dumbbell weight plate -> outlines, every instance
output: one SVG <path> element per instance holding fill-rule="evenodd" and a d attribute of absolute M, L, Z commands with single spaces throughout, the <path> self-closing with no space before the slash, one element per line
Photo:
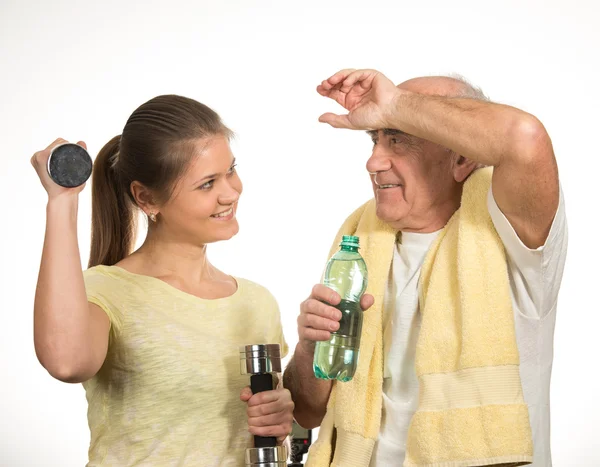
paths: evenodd
<path fill-rule="evenodd" d="M 92 171 L 92 160 L 88 152 L 81 146 L 71 143 L 64 143 L 54 148 L 51 153 L 48 162 L 48 173 L 55 183 L 64 187 L 70 188 L 79 186 L 86 182 L 90 176 Z"/>

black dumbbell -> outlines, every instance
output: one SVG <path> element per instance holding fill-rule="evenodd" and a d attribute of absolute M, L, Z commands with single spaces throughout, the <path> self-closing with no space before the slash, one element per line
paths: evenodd
<path fill-rule="evenodd" d="M 50 176 L 55 183 L 64 187 L 70 188 L 79 186 L 85 183 L 91 175 L 92 169 L 92 160 L 87 150 L 78 144 L 68 143 L 63 143 L 53 148 L 49 157 L 47 169 Z"/>

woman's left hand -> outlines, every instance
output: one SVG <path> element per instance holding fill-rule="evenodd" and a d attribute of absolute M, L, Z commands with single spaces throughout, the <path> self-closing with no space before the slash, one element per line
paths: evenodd
<path fill-rule="evenodd" d="M 264 391 L 253 395 L 250 387 L 245 387 L 240 394 L 240 399 L 247 403 L 247 411 L 249 431 L 254 435 L 265 437 L 276 437 L 280 443 L 292 432 L 292 428 L 294 404 L 289 390 L 282 388 L 269 391 Z"/>

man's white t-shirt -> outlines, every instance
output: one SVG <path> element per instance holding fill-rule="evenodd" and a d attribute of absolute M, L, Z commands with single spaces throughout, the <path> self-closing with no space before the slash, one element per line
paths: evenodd
<path fill-rule="evenodd" d="M 521 241 L 495 202 L 490 188 L 487 201 L 488 209 L 495 227 L 505 247 L 518 346 L 520 357 L 520 371 L 525 401 L 528 405 L 534 445 L 534 467 L 551 467 L 549 390 L 553 353 L 553 342 L 557 299 L 567 252 L 567 226 L 562 191 L 559 204 L 549 235 L 544 245 L 534 250 L 527 248 Z M 429 248 L 440 231 L 426 234 L 402 233 L 401 242 L 396 245 L 385 298 L 383 323 L 384 369 L 383 403 L 381 428 L 371 462 L 371 467 L 386 467 L 401 466 L 404 462 L 408 427 L 418 404 L 419 386 L 415 371 L 415 351 L 421 323 L 418 301 L 418 284 L 421 267 Z"/>

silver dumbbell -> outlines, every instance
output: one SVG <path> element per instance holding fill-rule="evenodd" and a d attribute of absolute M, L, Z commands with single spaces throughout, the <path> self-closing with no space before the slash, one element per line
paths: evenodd
<path fill-rule="evenodd" d="M 242 375 L 250 374 L 250 386 L 253 394 L 260 392 L 274 389 L 274 375 L 278 378 L 281 372 L 280 344 L 256 344 L 240 347 L 240 371 Z M 277 439 L 273 437 L 254 436 L 254 447 L 246 449 L 245 456 L 245 467 L 287 467 L 287 454 L 285 446 L 277 446 Z"/>

